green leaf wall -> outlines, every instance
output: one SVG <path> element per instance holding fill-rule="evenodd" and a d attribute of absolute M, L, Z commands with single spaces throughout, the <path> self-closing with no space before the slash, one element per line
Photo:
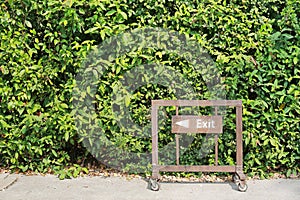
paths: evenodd
<path fill-rule="evenodd" d="M 72 104 L 72 92 L 75 85 L 75 78 L 90 50 L 108 38 L 134 29 L 146 27 L 158 27 L 176 31 L 191 38 L 208 51 L 220 71 L 225 87 L 227 99 L 243 99 L 243 119 L 244 161 L 245 171 L 250 175 L 258 174 L 263 177 L 275 172 L 282 172 L 288 175 L 299 173 L 300 159 L 300 81 L 300 4 L 299 0 L 231 1 L 209 0 L 200 1 L 150 0 L 134 0 L 96 1 L 73 0 L 61 1 L 5 0 L 0 2 L 0 166 L 14 170 L 46 172 L 50 169 L 57 170 L 77 162 L 89 153 L 82 144 L 74 122 L 74 116 Z M 110 113 L 109 96 L 113 90 L 111 86 L 128 68 L 133 61 L 140 64 L 146 60 L 175 66 L 184 72 L 194 84 L 195 90 L 200 92 L 205 90 L 205 86 L 199 79 L 199 74 L 189 71 L 189 65 L 183 60 L 178 59 L 178 55 L 165 54 L 157 49 L 149 49 L 119 59 L 114 68 L 108 69 L 103 81 L 100 85 L 96 98 L 101 108 L 99 112 Z M 158 88 L 154 86 L 144 86 L 132 99 L 132 111 L 136 121 L 142 123 L 146 121 L 151 98 L 174 98 L 173 94 L 165 88 Z M 220 139 L 220 164 L 232 164 L 235 156 L 234 149 L 234 138 L 225 134 Z M 197 149 L 201 144 L 200 136 L 183 156 L 181 161 L 186 164 L 213 163 L 213 152 L 204 160 L 197 159 Z M 121 134 L 127 149 L 137 152 L 149 151 L 151 139 L 137 140 L 120 132 L 115 142 Z M 106 133 L 112 136 L 120 131 L 112 120 L 107 119 L 102 126 Z M 163 130 L 161 141 L 173 140 L 167 130 Z M 234 127 L 234 121 L 229 119 L 232 111 L 228 111 L 228 127 Z M 171 109 L 168 113 L 175 112 Z"/>

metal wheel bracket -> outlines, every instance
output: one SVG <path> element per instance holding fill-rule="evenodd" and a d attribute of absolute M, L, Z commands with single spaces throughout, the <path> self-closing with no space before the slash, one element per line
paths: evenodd
<path fill-rule="evenodd" d="M 246 192 L 248 188 L 247 184 L 243 182 L 240 182 L 238 185 L 238 190 L 242 192 Z"/>
<path fill-rule="evenodd" d="M 153 191 L 158 191 L 160 188 L 160 183 L 159 185 L 158 180 L 152 179 L 150 179 L 149 182 L 150 189 Z"/>
<path fill-rule="evenodd" d="M 232 176 L 232 181 L 237 184 L 240 182 L 240 179 L 237 173 L 234 173 Z"/>

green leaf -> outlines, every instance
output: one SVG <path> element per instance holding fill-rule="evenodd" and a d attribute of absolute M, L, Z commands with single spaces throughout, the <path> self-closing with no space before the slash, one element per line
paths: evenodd
<path fill-rule="evenodd" d="M 22 133 L 25 134 L 27 130 L 27 126 L 23 126 L 21 130 Z"/>
<path fill-rule="evenodd" d="M 127 18 L 128 18 L 126 13 L 121 11 L 118 13 L 120 13 L 123 18 L 123 19 L 127 20 Z"/>
<path fill-rule="evenodd" d="M 22 172 L 26 172 L 28 170 L 29 166 L 27 165 L 23 166 L 21 166 L 21 168 Z"/>
<path fill-rule="evenodd" d="M 111 10 L 107 12 L 106 15 L 106 16 L 110 16 L 117 12 L 116 10 Z"/>
<path fill-rule="evenodd" d="M 30 21 L 25 20 L 25 23 L 27 27 L 32 28 L 32 25 Z"/>
<path fill-rule="evenodd" d="M 85 34 L 92 33 L 101 28 L 97 26 L 98 27 L 93 27 L 89 29 L 84 32 Z"/>
<path fill-rule="evenodd" d="M 269 140 L 272 146 L 277 147 L 277 143 L 275 139 L 274 138 L 270 138 L 270 140 Z"/>
<path fill-rule="evenodd" d="M 89 170 L 87 168 L 83 167 L 82 170 L 84 173 L 88 174 L 89 172 Z"/>
<path fill-rule="evenodd" d="M 131 99 L 130 95 L 126 95 L 125 98 L 125 106 L 128 107 L 130 105 Z"/>
<path fill-rule="evenodd" d="M 116 69 L 116 74 L 119 74 L 120 70 L 121 72 L 121 67 L 119 66 L 117 66 Z"/>
<path fill-rule="evenodd" d="M 298 62 L 298 57 L 294 57 L 293 59 L 293 63 L 296 65 Z"/>
<path fill-rule="evenodd" d="M 61 172 L 59 175 L 59 179 L 62 180 L 64 180 L 66 177 L 66 173 L 65 172 Z"/>
<path fill-rule="evenodd" d="M 10 126 L 7 122 L 6 124 L 6 121 L 0 119 L 0 123 L 2 127 L 6 128 L 10 128 Z"/>
<path fill-rule="evenodd" d="M 75 169 L 73 173 L 73 177 L 75 178 L 78 177 L 78 176 L 80 172 L 79 170 Z"/>
<path fill-rule="evenodd" d="M 64 135 L 65 141 L 68 141 L 69 139 L 69 133 L 67 132 L 66 131 Z"/>
<path fill-rule="evenodd" d="M 66 109 L 70 106 L 66 105 L 68 104 L 62 103 L 60 104 L 61 108 Z"/>
<path fill-rule="evenodd" d="M 51 151 L 54 156 L 57 157 L 58 157 L 58 155 L 55 150 L 52 149 Z"/>
<path fill-rule="evenodd" d="M 277 33 L 272 34 L 271 37 L 273 40 L 277 40 L 281 34 L 280 32 L 275 32 Z"/>

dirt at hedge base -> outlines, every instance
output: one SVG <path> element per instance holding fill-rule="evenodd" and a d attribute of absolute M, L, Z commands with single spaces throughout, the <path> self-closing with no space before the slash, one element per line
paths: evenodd
<path fill-rule="evenodd" d="M 202 174 L 197 176 L 186 174 L 186 176 L 180 176 L 180 172 L 179 175 L 175 176 L 176 175 L 164 175 L 166 174 L 161 175 L 161 177 L 160 181 L 163 182 L 195 182 L 204 183 L 221 182 L 219 183 L 226 182 L 231 182 L 232 180 L 232 173 L 227 176 L 218 176 L 211 173 L 212 174 Z M 93 167 L 89 169 L 89 173 L 87 175 L 83 172 L 80 173 L 79 176 L 84 177 L 89 177 L 98 176 L 106 178 L 113 177 L 123 177 L 129 180 L 136 178 L 141 179 L 148 179 L 151 177 L 150 176 L 135 174 L 122 173 L 113 169 L 97 168 Z M 27 176 L 40 175 L 55 174 L 54 172 L 50 170 L 46 173 L 38 173 L 31 171 L 22 172 L 18 171 L 13 172 L 8 169 L 0 168 L 0 174 L 5 173 L 12 173 L 25 175 Z M 286 175 L 278 173 L 274 173 L 273 176 L 272 176 L 267 179 L 286 179 Z M 257 176 L 251 177 L 247 176 L 247 180 L 260 180 L 259 176 Z M 297 176 L 293 175 L 290 176 L 289 179 L 300 179 L 300 172 Z"/>

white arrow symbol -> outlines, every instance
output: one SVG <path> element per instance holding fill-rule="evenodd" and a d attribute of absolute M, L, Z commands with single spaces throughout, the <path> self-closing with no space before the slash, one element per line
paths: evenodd
<path fill-rule="evenodd" d="M 185 127 L 185 128 L 189 128 L 189 120 L 184 120 L 182 121 L 176 122 L 177 125 Z"/>

